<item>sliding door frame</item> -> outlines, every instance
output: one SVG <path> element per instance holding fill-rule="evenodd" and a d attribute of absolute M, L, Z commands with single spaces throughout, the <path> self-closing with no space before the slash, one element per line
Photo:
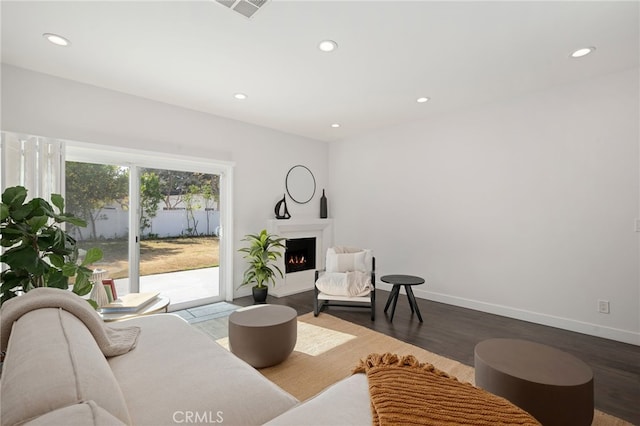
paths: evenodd
<path fill-rule="evenodd" d="M 136 164 L 128 164 L 129 172 L 129 213 L 128 217 L 129 223 L 128 243 L 129 263 L 129 291 L 135 293 L 140 292 L 140 237 L 139 220 L 141 212 L 140 205 L 140 187 L 139 172 L 140 166 Z M 135 233 L 130 231 L 135 229 Z"/>
<path fill-rule="evenodd" d="M 219 273 L 220 293 L 226 301 L 233 301 L 233 228 L 233 190 L 234 162 L 215 160 L 203 160 L 199 158 L 101 145 L 72 141 L 65 141 L 65 156 L 64 161 L 73 161 L 100 164 L 106 164 L 129 167 L 130 180 L 129 237 L 129 282 L 131 292 L 139 292 L 139 263 L 140 231 L 138 226 L 140 211 L 139 168 L 150 168 L 216 174 L 220 176 L 220 190 L 219 199 L 220 211 L 219 258 L 220 262 Z"/>

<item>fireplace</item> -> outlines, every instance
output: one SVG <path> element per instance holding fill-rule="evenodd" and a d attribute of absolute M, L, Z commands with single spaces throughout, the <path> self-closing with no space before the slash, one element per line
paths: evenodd
<path fill-rule="evenodd" d="M 285 273 L 290 273 L 308 270 L 314 270 L 316 267 L 316 240 L 315 236 L 310 238 L 297 238 L 287 239 L 284 261 L 285 261 Z"/>
<path fill-rule="evenodd" d="M 287 220 L 270 219 L 267 223 L 267 231 L 287 239 L 286 245 L 290 248 L 292 252 L 297 251 L 297 247 L 292 247 L 297 239 L 315 239 L 315 251 L 313 250 L 305 256 L 305 266 L 312 269 L 304 270 L 296 267 L 294 272 L 290 272 L 286 265 L 287 256 L 285 252 L 277 261 L 277 265 L 283 272 L 283 278 L 276 274 L 276 285 L 269 289 L 269 294 L 276 297 L 281 297 L 312 290 L 315 282 L 315 270 L 319 270 L 324 268 L 326 250 L 333 245 L 333 219 L 305 218 L 292 218 Z"/>

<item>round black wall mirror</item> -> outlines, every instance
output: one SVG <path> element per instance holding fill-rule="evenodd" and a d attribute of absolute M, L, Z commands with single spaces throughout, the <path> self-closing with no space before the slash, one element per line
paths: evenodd
<path fill-rule="evenodd" d="M 288 194 L 293 201 L 299 204 L 304 204 L 309 202 L 314 196 L 316 189 L 316 184 L 314 176 L 310 170 L 306 166 L 300 165 L 296 165 L 289 170 L 286 177 L 286 189 Z"/>

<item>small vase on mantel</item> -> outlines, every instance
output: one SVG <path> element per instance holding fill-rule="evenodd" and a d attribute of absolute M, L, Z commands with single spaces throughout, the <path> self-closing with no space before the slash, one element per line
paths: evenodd
<path fill-rule="evenodd" d="M 328 217 L 327 212 L 327 199 L 325 195 L 325 190 L 323 189 L 322 195 L 320 199 L 320 218 L 326 218 Z"/>

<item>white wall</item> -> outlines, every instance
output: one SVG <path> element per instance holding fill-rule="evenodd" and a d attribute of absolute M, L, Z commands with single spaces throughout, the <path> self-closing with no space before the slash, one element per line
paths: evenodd
<path fill-rule="evenodd" d="M 267 227 L 267 220 L 274 218 L 274 207 L 285 191 L 284 181 L 287 171 L 296 164 L 306 165 L 314 174 L 319 190 L 308 204 L 300 205 L 287 201 L 292 218 L 318 217 L 321 189 L 328 184 L 328 147 L 325 143 L 178 107 L 50 76 L 2 64 L 2 130 L 71 140 L 190 156 L 235 162 L 234 181 L 234 238 L 237 249 L 243 236 Z M 245 264 L 237 252 L 234 259 L 234 288 L 240 283 Z M 242 288 L 236 295 L 250 294 L 250 289 Z"/>
<path fill-rule="evenodd" d="M 326 186 L 330 215 L 335 221 L 336 242 L 371 247 L 376 251 L 378 274 L 407 273 L 425 276 L 427 284 L 416 289 L 417 296 L 529 320 L 640 345 L 640 269 L 639 234 L 634 232 L 634 220 L 640 216 L 638 69 L 507 101 L 383 130 L 334 144 L 328 149 L 325 143 L 4 65 L 2 69 L 2 130 L 235 162 L 235 245 L 247 233 L 262 229 L 273 215 L 273 206 L 285 191 L 284 178 L 291 165 L 304 164 L 314 172 L 319 190 Z M 306 206 L 288 202 L 292 217 L 318 217 L 319 192 Z M 240 256 L 234 256 L 234 283 L 239 283 L 244 264 Z M 611 301 L 610 315 L 595 312 L 598 298 Z M 235 294 L 249 294 L 245 288 Z"/>
<path fill-rule="evenodd" d="M 428 283 L 413 290 L 421 297 L 633 343 L 640 344 L 640 270 L 639 233 L 634 232 L 634 220 L 640 217 L 639 152 L 639 70 L 635 69 L 507 101 L 382 130 L 330 146 L 330 210 L 336 225 L 336 242 L 374 248 L 379 276 L 391 273 L 407 273 L 425 277 Z M 596 312 L 598 298 L 610 301 L 611 313 L 607 315 Z"/>

